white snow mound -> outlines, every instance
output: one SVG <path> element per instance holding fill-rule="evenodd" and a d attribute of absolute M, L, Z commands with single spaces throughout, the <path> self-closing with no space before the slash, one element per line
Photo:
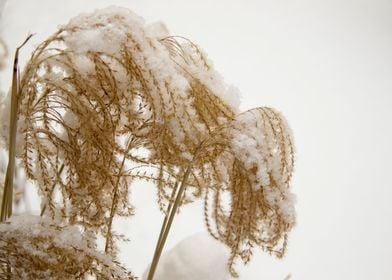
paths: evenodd
<path fill-rule="evenodd" d="M 230 253 L 229 249 L 206 233 L 199 233 L 186 238 L 180 242 L 173 248 L 161 256 L 161 257 L 158 267 L 154 276 L 154 280 L 226 280 L 230 280 L 227 264 Z M 148 267 L 144 274 L 142 279 L 147 280 L 147 278 L 149 267 Z"/>

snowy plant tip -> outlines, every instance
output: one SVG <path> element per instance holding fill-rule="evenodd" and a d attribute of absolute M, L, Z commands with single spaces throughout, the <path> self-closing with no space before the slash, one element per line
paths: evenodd
<path fill-rule="evenodd" d="M 294 146 L 290 129 L 282 115 L 274 109 L 263 107 L 250 110 L 238 115 L 235 119 L 216 131 L 206 143 L 203 152 L 203 157 L 208 159 L 211 155 L 215 156 L 210 161 L 209 175 L 203 178 L 211 187 L 207 188 L 205 196 L 205 219 L 207 227 L 211 235 L 228 245 L 231 249 L 230 264 L 232 275 L 236 275 L 234 268 L 236 260 L 240 259 L 245 263 L 249 262 L 253 253 L 253 249 L 257 247 L 278 257 L 282 257 L 285 251 L 287 243 L 287 235 L 295 223 L 294 195 L 290 192 L 290 183 L 294 165 Z M 202 173 L 206 173 L 206 167 Z"/>
<path fill-rule="evenodd" d="M 238 90 L 234 87 L 225 84 L 222 77 L 213 69 L 211 61 L 207 60 L 206 54 L 197 46 L 193 43 L 185 39 L 186 43 L 178 45 L 180 48 L 172 49 L 166 44 L 168 39 L 182 38 L 170 35 L 168 30 L 164 23 L 160 22 L 150 24 L 146 24 L 144 19 L 127 9 L 113 6 L 105 9 L 97 10 L 91 14 L 82 14 L 74 18 L 66 26 L 60 27 L 66 29 L 73 29 L 74 35 L 67 38 L 65 41 L 69 48 L 79 53 L 96 52 L 101 52 L 107 54 L 114 55 L 122 51 L 125 43 L 130 40 L 143 50 L 145 50 L 145 59 L 155 74 L 161 72 L 161 76 L 162 80 L 167 79 L 169 89 L 172 88 L 186 92 L 190 88 L 189 81 L 181 77 L 184 73 L 179 74 L 173 62 L 166 61 L 172 59 L 168 52 L 180 54 L 182 61 L 175 61 L 184 71 L 193 76 L 206 86 L 225 103 L 230 106 L 233 111 L 238 112 L 240 97 Z M 155 39 L 164 45 L 166 49 L 156 44 Z M 146 41 L 144 37 L 148 37 L 151 42 Z M 169 75 L 173 75 L 172 79 L 168 79 Z M 161 52 L 158 57 L 156 52 Z M 128 37 L 131 33 L 133 38 Z"/>
<path fill-rule="evenodd" d="M 0 224 L 0 279 L 26 279 L 81 279 L 90 276 L 106 279 L 134 279 L 131 273 L 127 272 L 125 268 L 114 262 L 107 256 L 97 251 L 96 248 L 95 240 L 92 234 L 82 233 L 78 227 L 63 225 L 60 221 L 56 221 L 46 218 L 29 215 L 24 215 L 20 216 L 14 216 L 5 223 Z"/>

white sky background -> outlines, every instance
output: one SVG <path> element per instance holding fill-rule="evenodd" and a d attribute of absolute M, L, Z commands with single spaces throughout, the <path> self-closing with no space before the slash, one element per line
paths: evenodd
<path fill-rule="evenodd" d="M 392 109 L 392 0 L 340 0 L 208 1 L 204 0 L 186 1 L 131 1 L 91 1 L 9 0 L 5 7 L 1 24 L 2 35 L 12 52 L 17 44 L 23 41 L 29 31 L 37 34 L 23 51 L 22 62 L 37 43 L 55 30 L 56 26 L 82 11 L 89 11 L 112 4 L 129 7 L 149 22 L 163 20 L 173 34 L 190 38 L 204 49 L 227 81 L 236 85 L 242 93 L 242 111 L 257 106 L 271 106 L 283 112 L 293 129 L 298 151 L 293 189 L 297 196 L 298 223 L 290 236 L 288 254 L 282 262 L 259 251 L 249 266 L 241 269 L 241 280 L 282 280 L 290 272 L 293 280 L 344 280 L 392 279 L 392 186 L 390 176 L 392 172 Z M 133 189 L 133 202 L 136 207 L 136 215 L 125 225 L 132 242 L 123 249 L 127 264 L 136 274 L 141 275 L 152 255 L 162 218 L 155 204 L 153 186 L 142 184 Z M 185 208 L 176 219 L 166 247 L 169 248 L 187 235 L 204 230 L 200 203 Z M 10 68 L 0 74 L 2 89 L 9 87 Z"/>

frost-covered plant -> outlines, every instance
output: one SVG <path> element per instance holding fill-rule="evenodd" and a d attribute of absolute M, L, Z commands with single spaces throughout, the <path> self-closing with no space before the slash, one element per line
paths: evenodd
<path fill-rule="evenodd" d="M 84 279 L 88 276 L 94 276 L 101 279 L 133 279 L 133 276 L 124 268 L 116 262 L 96 250 L 95 236 L 91 234 L 82 234 L 80 230 L 77 226 L 64 224 L 64 221 L 56 221 L 49 218 L 29 215 L 22 215 L 13 217 L 4 223 L 0 224 L 0 279 Z"/>
<path fill-rule="evenodd" d="M 264 250 L 279 257 L 283 256 L 287 240 L 287 234 L 295 223 L 293 196 L 288 189 L 294 163 L 294 151 L 289 129 L 283 117 L 275 110 L 265 107 L 250 110 L 239 115 L 233 120 L 214 133 L 206 143 L 206 153 L 214 155 L 209 164 L 211 166 L 208 175 L 204 177 L 209 186 L 205 192 L 205 218 L 207 227 L 212 236 L 227 244 L 231 249 L 230 267 L 233 268 L 235 259 L 239 257 L 246 263 L 250 260 L 254 247 L 258 246 Z M 209 155 L 202 154 L 202 159 L 209 158 Z M 237 274 L 232 269 L 232 275 Z"/>
<path fill-rule="evenodd" d="M 229 266 L 235 276 L 234 263 L 239 258 L 248 263 L 255 246 L 281 257 L 286 246 L 287 235 L 295 221 L 292 197 L 289 188 L 294 162 L 294 150 L 289 128 L 281 114 L 270 108 L 262 107 L 238 114 L 238 97 L 236 91 L 224 83 L 204 54 L 195 44 L 185 38 L 170 36 L 162 24 L 146 25 L 142 19 L 126 9 L 113 7 L 76 17 L 37 47 L 22 73 L 16 93 L 17 123 L 11 116 L 9 129 L 16 134 L 16 139 L 7 139 L 7 133 L 2 133 L 4 139 L 14 145 L 16 155 L 21 161 L 28 177 L 37 183 L 42 199 L 42 218 L 81 229 L 81 235 L 101 235 L 105 240 L 105 254 L 116 260 L 115 233 L 111 225 L 115 216 L 131 216 L 133 211 L 128 199 L 130 187 L 136 180 L 153 181 L 157 187 L 158 203 L 165 216 L 148 279 L 152 279 L 172 223 L 178 208 L 197 199 L 204 199 L 206 227 L 211 235 L 228 246 L 231 251 Z M 13 263 L 7 262 L 13 270 Z"/>

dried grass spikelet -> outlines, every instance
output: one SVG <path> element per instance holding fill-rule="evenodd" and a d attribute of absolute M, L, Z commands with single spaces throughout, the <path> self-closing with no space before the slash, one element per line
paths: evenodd
<path fill-rule="evenodd" d="M 293 170 L 294 162 L 294 149 L 290 130 L 281 114 L 271 108 L 263 107 L 250 110 L 238 115 L 236 119 L 215 132 L 209 140 L 204 143 L 203 151 L 200 155 L 200 160 L 204 162 L 204 179 L 209 186 L 205 193 L 205 219 L 207 227 L 211 235 L 228 245 L 231 249 L 230 267 L 232 275 L 237 276 L 234 267 L 236 259 L 240 258 L 246 263 L 250 260 L 254 247 L 259 247 L 263 250 L 279 257 L 283 256 L 286 246 L 287 234 L 295 224 L 295 216 L 293 196 L 289 189 L 289 185 Z"/>
<path fill-rule="evenodd" d="M 128 186 L 133 179 L 147 179 L 157 183 L 160 201 L 168 201 L 171 190 L 184 174 L 184 168 L 192 159 L 201 142 L 218 126 L 234 116 L 233 110 L 214 93 L 225 90 L 223 85 L 218 91 L 215 85 L 222 83 L 196 47 L 188 42 L 181 43 L 168 36 L 164 29 L 145 25 L 141 19 L 126 9 L 110 8 L 76 17 L 38 47 L 33 54 L 22 75 L 19 117 L 20 137 L 23 143 L 20 154 L 28 176 L 38 182 L 48 210 L 53 217 L 59 204 L 62 216 L 68 217 L 71 223 L 80 223 L 90 229 L 100 230 L 104 236 L 110 235 L 111 222 L 113 214 L 128 215 L 132 212 L 127 200 Z M 61 191 L 63 201 L 59 203 L 54 198 L 55 188 Z M 195 193 L 201 194 L 196 173 L 191 180 L 199 190 Z M 181 53 L 175 51 L 176 46 L 184 49 Z M 184 202 L 192 200 L 190 196 L 184 196 Z M 108 220 L 102 228 L 102 217 Z M 124 166 L 133 166 L 128 170 L 124 170 Z M 141 148 L 146 154 L 141 156 Z M 198 76 L 203 74 L 203 81 Z"/>
<path fill-rule="evenodd" d="M 23 216 L 15 216 L 5 223 L 0 224 L 0 279 L 35 279 L 85 279 L 89 276 L 94 276 L 103 279 L 135 279 L 126 269 L 103 254 L 97 251 L 94 236 L 93 234 L 81 233 L 80 229 L 76 226 L 62 225 L 61 222 L 52 220 L 49 218 L 27 215 Z"/>

